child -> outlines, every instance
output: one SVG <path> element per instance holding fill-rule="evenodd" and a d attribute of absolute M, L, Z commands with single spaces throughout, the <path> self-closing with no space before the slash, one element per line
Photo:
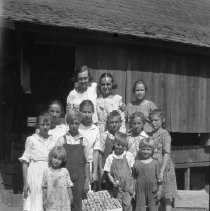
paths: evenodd
<path fill-rule="evenodd" d="M 100 139 L 100 133 L 98 128 L 92 121 L 92 116 L 94 112 L 94 106 L 91 100 L 85 100 L 81 102 L 79 109 L 82 115 L 82 120 L 80 125 L 79 126 L 79 133 L 85 137 L 88 141 L 89 146 L 91 151 L 90 158 L 89 157 L 91 168 L 91 176 L 94 179 L 92 180 L 97 180 L 97 171 L 99 151 L 101 150 Z M 93 171 L 92 170 L 92 161 L 93 163 Z M 92 176 L 92 172 L 93 174 L 93 176 Z"/>
<path fill-rule="evenodd" d="M 65 135 L 68 130 L 68 126 L 65 124 L 64 117 L 64 111 L 63 106 L 61 102 L 57 100 L 54 100 L 50 102 L 48 107 L 48 111 L 52 116 L 53 124 L 50 130 L 49 131 L 49 135 L 51 135 L 53 136 L 55 140 L 57 140 L 64 135 Z"/>
<path fill-rule="evenodd" d="M 131 168 L 132 168 L 134 163 L 134 159 L 133 155 L 129 152 L 127 152 L 128 142 L 128 138 L 126 134 L 119 132 L 118 131 L 115 135 L 114 142 L 114 149 L 113 153 L 108 156 L 105 163 L 104 170 L 107 174 L 108 177 L 114 188 L 113 190 L 114 192 L 114 189 L 118 188 L 117 198 L 118 198 L 122 205 L 123 209 L 123 211 L 131 211 L 132 207 L 131 202 L 134 190 L 134 180 L 133 180 Z"/>
<path fill-rule="evenodd" d="M 88 191 L 90 180 L 90 171 L 91 149 L 88 141 L 85 137 L 80 134 L 78 130 L 80 123 L 82 119 L 81 113 L 78 110 L 74 109 L 70 109 L 66 115 L 66 121 L 69 126 L 69 130 L 66 135 L 59 139 L 58 145 L 63 145 L 67 153 L 66 159 L 65 166 L 68 170 L 71 177 L 71 179 L 74 185 L 72 188 L 73 198 L 72 210 L 75 211 L 81 211 L 82 207 L 82 196 L 84 192 Z"/>
<path fill-rule="evenodd" d="M 114 95 L 114 91 L 117 87 L 117 83 L 116 85 L 113 76 L 109 73 L 103 73 L 100 78 L 100 81 L 97 87 L 98 89 L 98 93 L 97 104 L 96 108 L 97 108 L 98 121 L 97 125 L 101 134 L 106 131 L 105 130 L 107 116 L 111 111 L 116 110 L 120 113 L 122 121 L 122 125 L 120 129 L 121 132 L 126 132 L 125 121 L 125 113 L 124 115 L 125 106 L 122 102 L 122 96 L 115 94 Z"/>
<path fill-rule="evenodd" d="M 149 113 L 158 107 L 151 101 L 146 99 L 147 87 L 144 81 L 140 80 L 139 80 L 137 81 L 136 81 L 133 88 L 133 92 L 135 95 L 135 101 L 132 102 L 127 105 L 126 112 L 126 117 L 128 121 L 128 123 L 130 122 L 130 118 L 133 113 L 139 111 L 137 112 L 142 112 L 146 118 L 147 121 L 145 125 L 144 126 L 144 131 L 147 132 L 147 133 L 152 131 L 152 129 L 149 123 Z"/>
<path fill-rule="evenodd" d="M 48 132 L 50 128 L 51 124 L 51 116 L 49 113 L 45 113 L 37 117 L 38 132 L 30 136 L 26 140 L 25 147 L 25 151 L 22 157 L 18 159 L 22 162 L 23 174 L 23 181 L 24 185 L 23 189 L 24 203 L 24 208 L 23 206 L 24 211 L 32 211 L 43 210 L 42 188 L 41 186 L 43 174 L 44 170 L 47 168 L 48 160 L 48 154 L 50 150 L 55 146 L 55 142 L 52 136 L 49 136 Z"/>
<path fill-rule="evenodd" d="M 114 137 L 116 133 L 117 132 L 119 131 L 122 123 L 121 116 L 118 111 L 114 110 L 107 116 L 107 124 L 106 122 L 107 127 L 107 131 L 104 132 L 101 137 L 101 150 L 99 156 L 99 166 L 101 177 L 103 174 L 103 168 L 106 160 L 108 156 L 112 153 L 114 144 Z"/>
<path fill-rule="evenodd" d="M 137 154 L 137 153 L 139 150 L 139 144 L 143 138 L 148 137 L 148 136 L 143 130 L 143 128 L 146 122 L 146 119 L 143 113 L 139 112 L 136 112 L 132 114 L 130 121 L 131 129 L 131 133 L 129 135 L 129 149 L 128 151 L 132 153 L 134 157 L 135 159 Z"/>
<path fill-rule="evenodd" d="M 135 210 L 138 211 L 146 211 L 146 206 L 148 206 L 149 210 L 150 211 L 157 211 L 158 209 L 158 202 L 160 199 L 162 191 L 162 184 L 158 182 L 159 165 L 158 161 L 154 160 L 152 157 L 152 155 L 154 151 L 154 143 L 151 139 L 147 138 L 143 138 L 139 144 L 139 149 L 136 161 L 135 162 L 133 168 L 133 175 L 136 181 L 136 190 L 135 188 L 136 195 L 135 193 L 136 205 Z"/>
<path fill-rule="evenodd" d="M 54 146 L 56 147 L 53 147 L 49 154 L 49 168 L 45 169 L 44 173 L 43 174 L 42 186 L 43 194 L 43 204 L 44 210 L 49 211 L 54 210 L 71 211 L 71 203 L 73 199 L 71 188 L 73 184 L 70 178 L 68 170 L 66 168 L 62 168 L 63 163 L 66 161 L 66 150 L 62 147 L 58 146 Z"/>
<path fill-rule="evenodd" d="M 151 137 L 155 144 L 155 150 L 153 156 L 154 159 L 157 159 L 160 164 L 160 170 L 158 178 L 161 183 L 163 181 L 163 196 L 162 204 L 164 207 L 166 211 L 171 211 L 171 208 L 175 198 L 177 194 L 176 178 L 175 174 L 174 165 L 171 159 L 170 160 L 171 144 L 171 138 L 169 133 L 165 130 L 162 127 L 165 122 L 164 114 L 163 114 L 162 110 L 158 109 L 156 109 L 150 113 L 150 120 L 154 130 L 151 134 Z"/>

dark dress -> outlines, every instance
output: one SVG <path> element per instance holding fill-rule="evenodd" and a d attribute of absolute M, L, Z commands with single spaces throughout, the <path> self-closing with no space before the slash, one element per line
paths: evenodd
<path fill-rule="evenodd" d="M 133 175 L 136 180 L 136 188 L 135 186 L 136 195 L 135 200 L 136 198 L 136 206 L 135 210 L 138 211 L 146 211 L 146 206 L 148 206 L 149 210 L 150 211 L 156 211 L 158 210 L 158 206 L 154 197 L 154 193 L 157 192 L 158 188 L 157 183 L 157 178 L 159 170 L 159 163 L 155 160 L 152 159 L 152 161 L 148 163 L 144 163 L 140 160 L 136 160 L 134 165 L 133 168 Z"/>

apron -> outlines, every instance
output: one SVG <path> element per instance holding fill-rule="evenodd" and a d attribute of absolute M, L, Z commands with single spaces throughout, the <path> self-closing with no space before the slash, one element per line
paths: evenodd
<path fill-rule="evenodd" d="M 65 149 L 67 153 L 66 163 L 65 166 L 68 170 L 70 175 L 70 177 L 74 185 L 72 188 L 73 198 L 72 211 L 81 211 L 82 207 L 82 196 L 84 188 L 85 178 L 86 178 L 85 171 L 85 166 L 86 160 L 84 152 L 84 147 L 82 143 L 83 142 L 83 138 L 80 139 L 80 144 L 78 144 L 74 145 L 65 143 L 63 146 Z"/>
<path fill-rule="evenodd" d="M 132 176 L 131 169 L 127 161 L 126 156 L 125 154 L 123 157 L 123 159 L 119 159 L 113 158 L 112 164 L 111 166 L 111 170 L 110 172 L 114 179 L 119 181 L 120 185 L 121 186 L 119 186 L 122 191 L 127 192 L 131 194 L 133 194 L 134 190 L 134 181 Z"/>

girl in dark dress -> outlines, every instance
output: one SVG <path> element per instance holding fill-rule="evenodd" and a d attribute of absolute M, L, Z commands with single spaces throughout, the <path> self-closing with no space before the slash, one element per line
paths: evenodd
<path fill-rule="evenodd" d="M 133 169 L 133 175 L 136 181 L 136 185 L 135 189 L 136 193 L 135 197 L 136 201 L 136 205 L 135 210 L 138 211 L 146 211 L 146 206 L 148 207 L 149 211 L 157 211 L 158 209 L 158 203 L 161 197 L 162 189 L 162 185 L 158 180 L 159 169 L 159 165 L 158 161 L 154 160 L 152 157 L 152 155 L 154 151 L 154 143 L 151 139 L 147 138 L 144 138 L 139 144 L 139 151 L 137 157 L 137 159 L 134 164 Z"/>

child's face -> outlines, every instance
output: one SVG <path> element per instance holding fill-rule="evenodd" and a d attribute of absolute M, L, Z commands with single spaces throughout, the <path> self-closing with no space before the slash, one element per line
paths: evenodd
<path fill-rule="evenodd" d="M 120 116 L 116 116 L 114 117 L 109 119 L 108 124 L 108 128 L 111 133 L 116 133 L 118 130 L 119 132 L 119 130 L 121 126 L 121 120 Z"/>
<path fill-rule="evenodd" d="M 104 96 L 109 96 L 111 93 L 113 82 L 112 84 L 112 79 L 109 77 L 104 77 L 103 79 L 102 77 L 101 84 L 101 91 Z"/>
<path fill-rule="evenodd" d="M 48 112 L 52 115 L 53 119 L 54 120 L 58 120 L 56 119 L 60 118 L 61 114 L 61 109 L 60 105 L 56 104 L 53 104 L 49 106 L 49 108 Z"/>
<path fill-rule="evenodd" d="M 59 168 L 61 165 L 63 161 L 61 161 L 63 160 L 55 157 L 52 157 L 51 160 L 52 168 L 55 169 Z"/>
<path fill-rule="evenodd" d="M 114 152 L 117 156 L 118 155 L 124 154 L 122 153 L 125 151 L 125 147 L 123 145 L 119 144 L 118 144 L 114 146 Z"/>
<path fill-rule="evenodd" d="M 69 130 L 70 134 L 73 136 L 77 135 L 79 133 L 78 130 L 80 124 L 80 120 L 78 119 L 70 119 L 68 120 Z"/>
<path fill-rule="evenodd" d="M 78 73 L 77 80 L 78 83 L 81 88 L 87 88 L 89 83 L 89 78 L 88 71 L 86 70 L 80 73 Z"/>
<path fill-rule="evenodd" d="M 132 122 L 132 133 L 135 135 L 139 135 L 143 129 L 144 124 L 141 118 L 139 117 L 135 117 Z"/>
<path fill-rule="evenodd" d="M 82 115 L 82 121 L 83 123 L 87 123 L 91 124 L 92 122 L 93 109 L 92 106 L 84 106 L 81 111 Z"/>
<path fill-rule="evenodd" d="M 149 147 L 144 147 L 140 149 L 140 154 L 142 159 L 149 159 L 152 155 L 153 152 L 151 148 Z"/>
<path fill-rule="evenodd" d="M 157 130 L 162 127 L 162 120 L 160 116 L 161 115 L 155 114 L 153 115 L 152 115 L 150 120 L 151 122 L 151 124 L 154 130 Z"/>
<path fill-rule="evenodd" d="M 136 99 L 139 100 L 143 100 L 145 97 L 146 92 L 145 87 L 143 84 L 140 83 L 136 85 L 135 90 Z"/>
<path fill-rule="evenodd" d="M 43 136 L 49 135 L 48 134 L 48 132 L 50 128 L 51 124 L 51 120 L 49 119 L 44 118 L 40 117 L 39 122 L 40 135 Z"/>

